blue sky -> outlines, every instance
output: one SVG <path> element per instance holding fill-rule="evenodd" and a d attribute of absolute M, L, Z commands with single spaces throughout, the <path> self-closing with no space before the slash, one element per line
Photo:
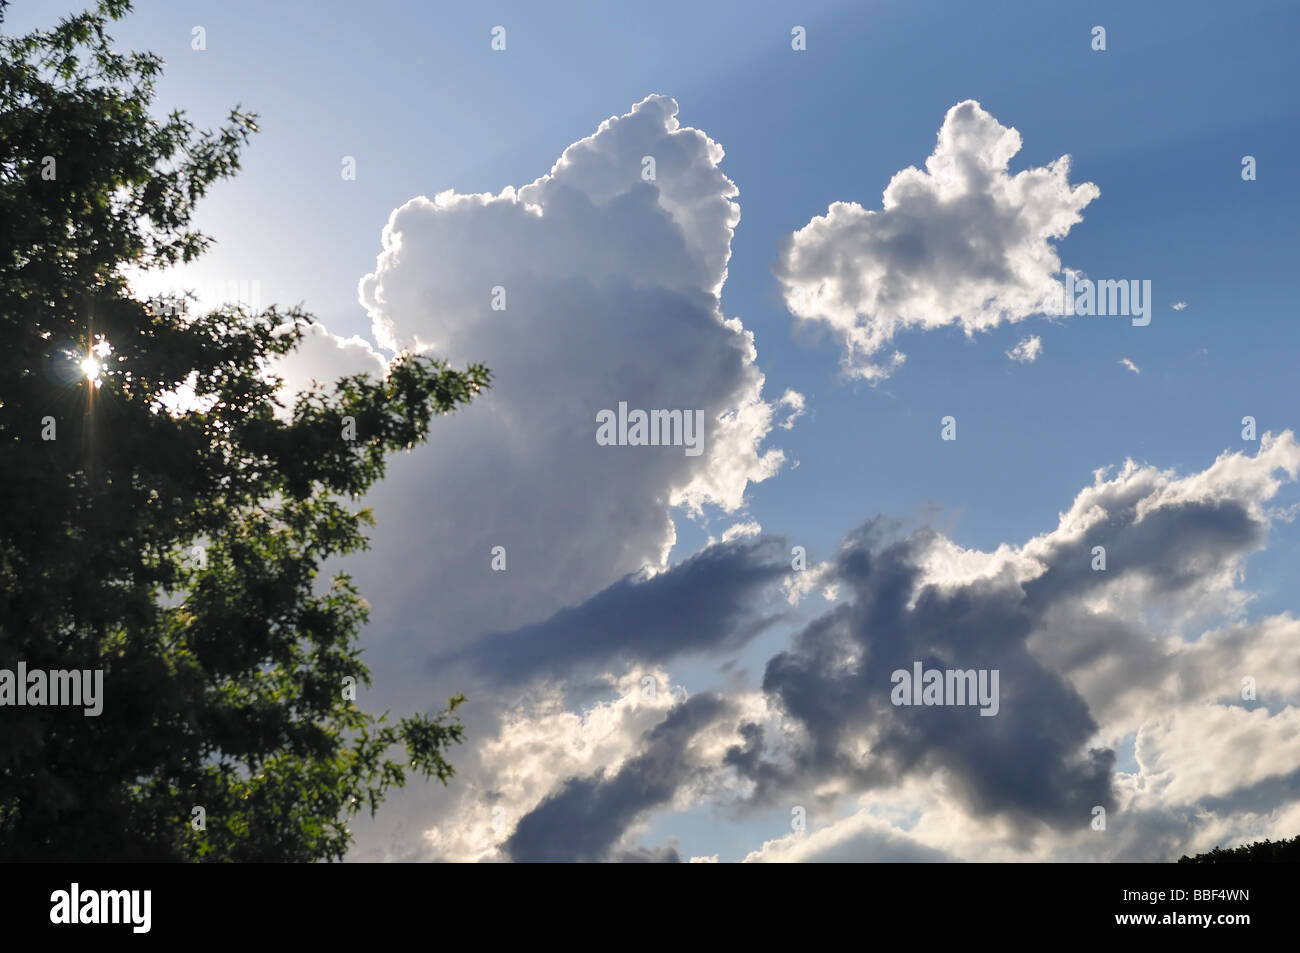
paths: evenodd
<path fill-rule="evenodd" d="M 753 490 L 754 511 L 784 515 L 789 531 L 825 546 L 866 509 L 905 512 L 929 499 L 963 513 L 956 531 L 966 543 L 985 546 L 1034 531 L 1091 469 L 1134 455 L 1165 466 L 1198 465 L 1235 443 L 1241 416 L 1257 408 L 1261 429 L 1287 427 L 1288 370 L 1300 333 L 1285 317 L 1298 185 L 1284 171 L 1298 139 L 1291 59 L 1299 12 L 1286 3 L 1144 5 L 777 3 L 657 4 L 654 16 L 616 11 L 601 3 L 452 5 L 323 3 L 307 5 L 144 3 L 117 31 L 123 43 L 157 52 L 168 60 L 159 103 L 182 105 L 201 123 L 215 123 L 237 102 L 263 118 L 240 178 L 220 186 L 199 221 L 218 240 L 196 277 L 255 276 L 265 301 L 300 302 L 341 334 L 365 333 L 368 320 L 355 301 L 355 281 L 373 265 L 378 231 L 390 210 L 416 194 L 492 191 L 542 175 L 565 146 L 653 91 L 678 99 L 683 124 L 701 128 L 728 150 L 723 170 L 739 186 L 742 215 L 722 301 L 758 335 L 761 365 L 773 383 L 817 396 L 811 418 L 786 441 L 793 457 L 830 453 L 834 467 L 810 467 Z M 1090 274 L 1151 277 L 1160 311 L 1142 331 L 1101 320 L 1083 328 L 1040 326 L 1045 355 L 1031 367 L 1009 366 L 1003 355 L 1027 324 L 968 339 L 958 331 L 912 336 L 907 373 L 878 389 L 838 381 L 835 349 L 797 341 L 769 268 L 781 238 L 838 199 L 878 207 L 880 192 L 898 169 L 923 162 L 945 109 L 971 97 L 1025 137 L 1013 169 L 1070 154 L 1076 180 L 1097 182 L 1103 193 L 1060 247 L 1063 261 Z M 939 418 L 958 407 L 971 440 L 950 448 L 935 441 Z M 47 20 L 53 4 L 16 3 L 12 26 Z M 491 52 L 489 30 L 500 23 L 509 29 L 506 54 Z M 788 49 L 793 22 L 810 31 L 805 55 Z M 1250 153 L 1260 161 L 1258 181 L 1241 182 L 1240 159 Z M 341 155 L 358 157 L 357 181 L 339 180 Z M 1092 25 L 1108 28 L 1108 50 L 1089 49 Z M 192 26 L 207 29 L 207 51 L 190 50 Z M 1136 377 L 1116 363 L 1127 355 L 1143 370 Z"/>
<path fill-rule="evenodd" d="M 1206 470 L 1224 450 L 1254 455 L 1260 444 L 1241 439 L 1241 417 L 1254 415 L 1260 434 L 1295 428 L 1294 368 L 1300 333 L 1291 313 L 1298 189 L 1290 167 L 1300 145 L 1293 63 L 1300 9 L 1289 3 L 657 3 L 651 8 L 598 3 L 518 4 L 141 2 L 115 32 L 122 45 L 156 51 L 168 61 L 158 106 L 183 106 L 200 125 L 214 125 L 236 102 L 262 117 L 239 178 L 216 187 L 198 221 L 218 242 L 186 280 L 259 280 L 262 304 L 300 302 L 336 335 L 375 339 L 356 284 L 375 269 L 383 223 L 408 200 L 452 189 L 464 195 L 522 186 L 546 174 L 565 149 L 655 92 L 676 99 L 680 124 L 698 129 L 727 150 L 719 169 L 739 188 L 739 209 L 720 309 L 753 333 L 767 402 L 792 389 L 805 397 L 805 414 L 767 438 L 787 456 L 780 474 L 747 484 L 741 508 L 706 507 L 698 520 L 673 509 L 676 541 L 664 566 L 678 564 L 745 519 L 828 561 L 851 530 L 879 513 L 934 527 L 958 546 L 988 552 L 1051 532 L 1096 470 L 1132 460 L 1183 476 Z M 1101 191 L 1055 247 L 1063 264 L 1093 277 L 1151 280 L 1152 322 L 1141 328 L 1120 317 L 1030 318 L 967 336 L 957 325 L 903 332 L 892 342 L 908 359 L 883 381 L 847 375 L 836 335 L 794 317 L 772 270 L 788 237 L 841 200 L 879 210 L 882 192 L 900 170 L 925 164 L 949 108 L 970 99 L 1023 139 L 1009 171 L 1041 167 L 1068 153 L 1071 185 L 1094 183 Z M 639 815 L 646 844 L 679 838 L 682 854 L 740 859 L 787 827 L 785 801 L 727 822 L 704 800 L 678 812 L 661 808 Z M 739 668 L 755 690 L 767 660 L 828 606 L 814 596 L 733 655 L 689 654 L 672 664 L 671 680 L 692 693 L 722 688 Z M 1264 549 L 1239 553 L 1252 602 L 1230 618 L 1249 621 L 1292 610 L 1296 523 L 1273 519 Z M 5 28 L 21 30 L 79 5 L 16 1 Z M 542 621 L 505 609 L 482 622 L 485 632 Z M 1042 355 L 1027 364 L 1006 355 L 1029 334 L 1041 337 Z M 554 608 L 580 603 L 602 587 L 575 582 Z M 396 670 L 406 660 L 382 632 L 371 634 Z M 1283 485 L 1267 504 L 1282 508 L 1296 501 L 1295 485 Z M 957 417 L 958 440 L 939 439 L 944 415 Z M 492 51 L 490 30 L 505 25 L 508 49 Z M 792 26 L 807 28 L 807 50 L 791 50 Z M 340 178 L 342 156 L 356 157 L 356 181 Z M 1106 51 L 1091 49 L 1093 26 L 1106 27 Z M 1256 157 L 1257 180 L 1242 181 L 1241 161 Z M 206 30 L 206 50 L 190 49 L 193 27 Z"/>

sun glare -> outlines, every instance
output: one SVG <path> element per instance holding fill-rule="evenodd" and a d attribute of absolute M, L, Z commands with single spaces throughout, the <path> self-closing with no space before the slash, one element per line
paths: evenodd
<path fill-rule="evenodd" d="M 102 384 L 101 378 L 106 366 L 104 360 L 111 353 L 112 349 L 108 342 L 100 335 L 89 348 L 83 359 L 79 362 L 79 366 L 86 380 L 98 387 Z"/>

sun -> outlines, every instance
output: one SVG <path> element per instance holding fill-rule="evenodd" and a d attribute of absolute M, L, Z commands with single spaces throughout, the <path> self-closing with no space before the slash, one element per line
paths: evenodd
<path fill-rule="evenodd" d="M 88 350 L 85 357 L 79 362 L 79 366 L 87 381 L 92 382 L 97 388 L 102 384 L 101 377 L 105 369 L 105 364 L 101 359 L 108 357 L 113 349 L 101 335 Z"/>

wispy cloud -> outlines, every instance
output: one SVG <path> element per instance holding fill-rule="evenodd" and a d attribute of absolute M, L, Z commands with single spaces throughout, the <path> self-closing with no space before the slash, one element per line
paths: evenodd
<path fill-rule="evenodd" d="M 1012 350 L 1005 352 L 1008 358 L 1023 363 L 1031 363 L 1037 360 L 1043 350 L 1041 338 L 1037 336 L 1024 337 Z"/>

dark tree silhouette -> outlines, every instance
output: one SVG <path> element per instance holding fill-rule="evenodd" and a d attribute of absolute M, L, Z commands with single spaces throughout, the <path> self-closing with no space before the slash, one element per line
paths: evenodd
<path fill-rule="evenodd" d="M 1264 840 L 1226 850 L 1216 846 L 1212 851 L 1192 856 L 1183 855 L 1177 863 L 1248 863 L 1271 862 L 1300 862 L 1300 836 L 1287 840 L 1276 841 Z"/>
<path fill-rule="evenodd" d="M 466 403 L 490 381 L 480 364 L 458 372 L 424 356 L 404 355 L 383 381 L 356 375 L 299 398 L 288 421 L 276 418 L 277 381 L 266 377 L 266 362 L 295 348 L 309 319 L 296 309 L 252 314 L 235 306 L 196 316 L 170 302 L 137 300 L 122 275 L 123 266 L 154 269 L 195 258 L 209 240 L 189 227 L 193 210 L 212 182 L 235 174 L 255 117 L 236 110 L 218 131 L 197 131 L 180 111 L 155 119 L 150 113 L 158 57 L 115 51 L 105 28 L 130 11 L 127 0 L 102 0 L 95 9 L 26 36 L 0 36 L 0 499 L 0 669 L 102 671 L 103 712 L 89 717 L 80 707 L 0 706 L 0 858 L 11 860 L 308 860 L 341 858 L 350 840 L 346 820 L 362 808 L 376 809 L 390 785 L 402 785 L 409 769 L 446 782 L 453 772 L 443 753 L 464 731 L 448 707 L 394 722 L 361 711 L 349 687 L 370 682 L 356 642 L 368 608 L 347 577 L 317 578 L 323 560 L 364 548 L 369 513 L 355 502 L 383 473 L 387 454 L 424 441 L 432 417 Z M 164 398 L 186 382 L 195 395 L 191 410 L 166 406 Z"/>

